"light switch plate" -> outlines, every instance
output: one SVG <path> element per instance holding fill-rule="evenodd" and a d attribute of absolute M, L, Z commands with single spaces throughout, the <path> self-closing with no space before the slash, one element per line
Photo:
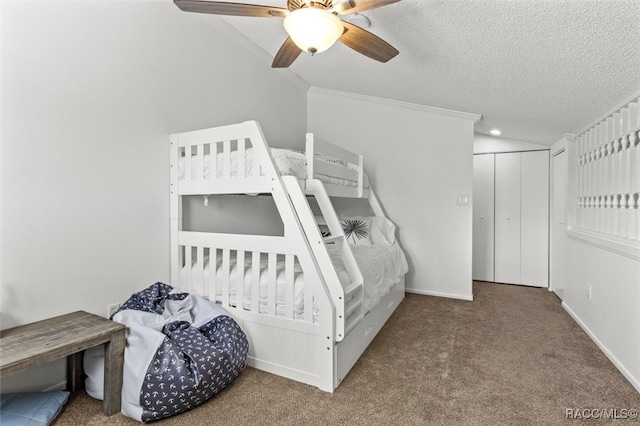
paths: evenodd
<path fill-rule="evenodd" d="M 457 195 L 456 204 L 458 206 L 468 206 L 469 204 L 469 195 L 467 194 Z"/>

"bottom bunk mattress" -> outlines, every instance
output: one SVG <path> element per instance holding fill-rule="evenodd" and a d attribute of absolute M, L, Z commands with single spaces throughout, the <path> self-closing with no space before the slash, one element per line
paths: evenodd
<path fill-rule="evenodd" d="M 397 284 L 408 271 L 406 257 L 398 244 L 395 240 L 392 244 L 376 244 L 368 246 L 351 246 L 352 251 L 363 277 L 365 302 L 365 314 L 378 304 L 383 297 Z M 211 280 L 210 258 L 206 255 L 202 271 L 194 264 L 190 271 L 182 267 L 180 280 L 183 284 L 189 282 L 187 274 L 191 273 L 190 279 L 197 292 L 202 292 L 205 297 L 213 299 L 208 292 L 208 284 Z M 304 318 L 304 275 L 297 261 L 294 268 L 294 314 L 297 319 Z M 286 284 L 285 261 L 280 259 L 277 263 L 276 286 L 276 314 L 284 317 Z M 268 259 L 266 254 L 262 254 L 260 262 L 259 283 L 259 312 L 267 314 L 268 292 Z M 335 244 L 329 244 L 327 248 L 341 283 L 345 288 L 352 282 Z M 253 278 L 252 259 L 247 255 L 244 261 L 244 295 L 243 308 L 251 311 L 252 303 L 251 293 Z M 237 307 L 236 287 L 238 271 L 236 258 L 231 256 L 228 276 L 229 284 L 229 299 L 232 306 Z M 215 283 L 221 283 L 225 278 L 221 256 L 216 256 Z M 216 301 L 221 300 L 220 284 L 216 284 Z M 318 309 L 315 303 L 312 308 L 314 321 L 317 321 Z"/>
<path fill-rule="evenodd" d="M 364 297 L 365 315 L 380 303 L 380 302 L 396 284 L 398 284 L 408 271 L 408 265 L 404 253 L 396 241 L 392 245 L 352 246 L 351 249 L 363 277 L 364 285 Z M 340 255 L 336 249 L 330 249 L 329 253 L 334 265 L 343 265 L 340 261 Z M 343 266 L 342 268 L 337 268 L 341 282 L 345 285 L 345 279 L 349 277 Z"/>
<path fill-rule="evenodd" d="M 127 325 L 127 341 L 123 373 L 122 414 L 142 422 L 148 422 L 168 417 L 186 411 L 199 405 L 211 398 L 234 380 L 247 365 L 248 341 L 240 326 L 232 319 L 222 307 L 199 296 L 181 292 L 166 284 L 157 283 L 131 296 L 112 317 L 113 320 Z M 86 391 L 94 398 L 103 399 L 104 351 L 99 347 L 85 352 Z"/>

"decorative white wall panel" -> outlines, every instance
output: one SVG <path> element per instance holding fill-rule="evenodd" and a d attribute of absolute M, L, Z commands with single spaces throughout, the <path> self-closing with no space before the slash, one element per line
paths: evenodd
<path fill-rule="evenodd" d="M 640 97 L 616 110 L 577 136 L 577 210 L 575 227 L 584 230 L 629 241 L 640 241 L 640 134 Z"/>

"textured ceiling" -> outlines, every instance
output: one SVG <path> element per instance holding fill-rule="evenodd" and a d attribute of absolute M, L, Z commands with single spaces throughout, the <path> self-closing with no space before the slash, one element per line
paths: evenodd
<path fill-rule="evenodd" d="M 368 30 L 385 39 L 401 52 L 385 65 L 369 59 L 338 43 L 329 50 L 313 57 L 304 54 L 289 68 L 312 86 L 479 114 L 484 117 L 475 129 L 483 134 L 494 128 L 502 129 L 504 137 L 550 145 L 567 133 L 577 132 L 640 88 L 640 0 L 403 0 L 397 3 L 364 13 L 373 23 Z M 275 55 L 286 36 L 280 18 L 225 17 L 224 19 L 271 56 Z M 286 0 L 242 0 L 247 3 L 286 7 Z"/>

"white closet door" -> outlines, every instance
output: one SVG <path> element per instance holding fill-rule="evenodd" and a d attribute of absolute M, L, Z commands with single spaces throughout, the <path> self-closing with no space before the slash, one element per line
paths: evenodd
<path fill-rule="evenodd" d="M 473 182 L 473 262 L 472 275 L 474 280 L 485 281 L 494 281 L 494 158 L 495 154 L 474 155 Z"/>
<path fill-rule="evenodd" d="M 503 153 L 495 155 L 495 282 L 520 284 L 521 278 L 520 248 L 521 244 L 520 233 L 520 221 L 521 167 L 521 153 Z"/>
<path fill-rule="evenodd" d="M 549 239 L 549 151 L 544 151 L 522 152 L 521 193 L 521 284 L 540 287 L 548 287 L 549 261 L 548 255 Z"/>

